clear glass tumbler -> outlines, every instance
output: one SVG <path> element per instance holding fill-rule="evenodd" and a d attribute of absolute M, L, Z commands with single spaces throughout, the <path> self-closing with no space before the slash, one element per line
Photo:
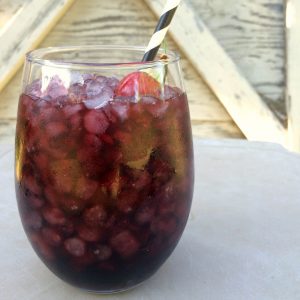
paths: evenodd
<path fill-rule="evenodd" d="M 192 136 L 187 98 L 183 87 L 178 55 L 169 51 L 153 62 L 140 63 L 144 49 L 135 47 L 87 46 L 83 47 L 64 47 L 39 49 L 27 54 L 23 77 L 23 86 L 19 102 L 16 141 L 16 158 L 15 162 L 16 190 L 19 210 L 24 229 L 34 250 L 47 267 L 61 279 L 77 287 L 100 293 L 110 293 L 128 289 L 144 281 L 157 271 L 176 247 L 187 222 L 192 199 L 194 178 Z"/>

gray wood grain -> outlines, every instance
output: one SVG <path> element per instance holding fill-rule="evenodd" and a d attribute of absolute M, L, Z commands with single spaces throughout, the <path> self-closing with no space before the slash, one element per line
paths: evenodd
<path fill-rule="evenodd" d="M 289 149 L 300 153 L 300 90 L 299 86 L 300 78 L 300 73 L 299 69 L 300 61 L 299 52 L 300 30 L 300 0 L 287 0 L 287 49 L 288 47 L 287 64 L 288 71 L 287 80 L 287 96 L 288 118 Z"/>
<path fill-rule="evenodd" d="M 221 102 L 226 108 L 233 119 L 243 132 L 248 139 L 273 142 L 279 143 L 285 146 L 287 138 L 286 130 L 272 111 L 261 98 L 245 77 L 240 72 L 237 66 L 205 24 L 191 3 L 183 1 L 181 6 L 177 13 L 175 21 L 170 28 L 170 32 L 178 45 L 184 52 L 198 72 L 207 83 Z M 165 0 L 144 0 L 155 13 L 158 18 L 165 5 Z"/>
<path fill-rule="evenodd" d="M 202 19 L 210 29 L 227 52 L 238 66 L 241 72 L 250 82 L 283 124 L 286 122 L 286 110 L 284 98 L 285 90 L 285 35 L 284 0 L 254 0 L 250 1 L 246 0 L 186 0 L 191 2 Z"/>
<path fill-rule="evenodd" d="M 14 1 L 6 0 L 2 0 L 2 10 L 0 13 L 0 66 L 0 91 L 4 87 L 13 76 L 21 65 L 22 64 L 25 53 L 32 49 L 49 31 L 55 24 L 62 15 L 71 5 L 73 0 L 27 0 L 22 3 L 18 0 Z"/>

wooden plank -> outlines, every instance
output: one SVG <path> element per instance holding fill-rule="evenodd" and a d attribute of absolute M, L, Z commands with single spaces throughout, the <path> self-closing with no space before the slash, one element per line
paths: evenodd
<path fill-rule="evenodd" d="M 174 39 L 191 61 L 193 65 L 202 76 L 223 104 L 248 139 L 253 140 L 276 142 L 285 145 L 287 138 L 286 130 L 278 120 L 249 83 L 242 75 L 234 63 L 201 20 L 191 5 L 187 2 L 183 1 L 181 6 L 178 10 L 175 20 L 170 29 L 172 35 Z M 162 11 L 164 4 L 164 0 L 145 0 L 151 9 L 158 15 Z"/>
<path fill-rule="evenodd" d="M 299 85 L 300 81 L 300 73 L 299 69 L 300 63 L 299 51 L 300 31 L 300 2 L 297 0 L 288 0 L 287 5 L 287 45 L 288 49 L 287 58 L 288 71 L 287 82 L 287 96 L 288 118 L 288 125 L 289 147 L 290 149 L 295 151 L 300 152 L 300 89 Z"/>
<path fill-rule="evenodd" d="M 16 0 L 8 2 L 7 0 L 0 0 L 0 35 L 1 37 L 1 32 L 5 30 L 5 26 L 6 27 L 10 26 L 10 22 L 12 22 L 14 18 L 16 18 L 18 14 L 18 11 L 21 10 L 24 5 L 24 0 Z"/>
<path fill-rule="evenodd" d="M 240 71 L 247 79 L 268 106 L 286 128 L 287 117 L 285 101 L 286 70 L 285 39 L 285 0 L 226 0 L 226 4 L 222 1 L 218 0 L 206 1 L 190 0 L 190 2 L 206 25 L 238 67 Z"/>
<path fill-rule="evenodd" d="M 111 44 L 146 45 L 151 35 L 156 24 L 156 18 L 143 1 L 129 0 L 116 0 L 107 2 L 106 0 L 93 0 L 89 1 L 77 0 L 74 4 L 50 33 L 41 44 L 40 47 L 57 46 L 62 45 Z M 181 53 L 183 74 L 184 79 L 189 101 L 192 120 L 198 124 L 195 132 L 197 135 L 204 136 L 229 138 L 244 137 L 229 115 L 183 53 Z M 0 94 L 0 120 L 6 120 L 7 124 L 16 118 L 17 104 L 20 91 L 21 76 L 21 72 L 18 73 L 3 90 Z M 0 144 L 2 139 L 7 140 L 7 134 L 14 134 L 11 128 L 15 125 L 11 124 L 9 128 L 0 129 Z M 178 49 L 172 39 L 168 38 L 168 47 L 171 49 Z"/>
<path fill-rule="evenodd" d="M 5 17 L 5 11 L 7 10 L 9 16 L 13 11 L 14 14 L 1 29 L 0 34 L 0 43 L 1 47 L 0 58 L 0 91 L 3 88 L 16 72 L 21 65 L 23 61 L 24 54 L 38 45 L 45 36 L 70 6 L 73 0 L 28 0 L 22 3 L 18 1 L 11 7 L 11 1 L 2 1 L 1 11 L 1 24 L 3 24 Z"/>
<path fill-rule="evenodd" d="M 218 121 L 220 122 L 212 121 L 198 121 L 192 120 L 192 128 L 193 136 L 209 139 L 221 139 L 225 137 L 233 139 L 243 139 L 244 137 L 240 130 L 235 126 L 233 121 Z"/>

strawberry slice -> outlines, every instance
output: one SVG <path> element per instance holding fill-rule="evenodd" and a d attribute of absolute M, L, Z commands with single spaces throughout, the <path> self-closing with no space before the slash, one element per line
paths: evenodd
<path fill-rule="evenodd" d="M 122 96 L 131 97 L 136 95 L 137 94 L 141 95 L 139 96 L 148 95 L 159 96 L 160 92 L 160 85 L 158 81 L 157 81 L 152 77 L 146 73 L 144 72 L 133 72 L 121 80 L 115 92 L 117 97 L 118 96 Z"/>

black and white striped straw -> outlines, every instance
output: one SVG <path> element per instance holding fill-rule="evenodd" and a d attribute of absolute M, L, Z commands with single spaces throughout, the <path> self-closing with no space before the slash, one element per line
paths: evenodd
<path fill-rule="evenodd" d="M 151 38 L 142 60 L 144 62 L 149 61 L 153 61 L 155 58 L 162 42 L 163 42 L 169 28 L 174 15 L 181 0 L 168 0 L 163 11 L 155 30 L 154 33 Z"/>

